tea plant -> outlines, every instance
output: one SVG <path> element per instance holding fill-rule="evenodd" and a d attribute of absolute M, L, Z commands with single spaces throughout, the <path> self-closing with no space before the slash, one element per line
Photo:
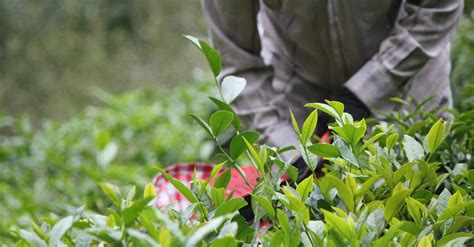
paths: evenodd
<path fill-rule="evenodd" d="M 455 120 L 438 119 L 435 114 L 423 110 L 423 103 L 418 104 L 414 112 L 401 112 L 388 116 L 388 121 L 354 121 L 340 102 L 310 103 L 305 106 L 315 109 L 301 125 L 292 117 L 293 125 L 300 139 L 299 152 L 313 172 L 322 159 L 326 160 L 323 177 L 310 176 L 297 182 L 297 171 L 291 164 L 292 160 L 283 160 L 280 155 L 296 147 L 271 147 L 258 142 L 259 132 L 245 130 L 230 104 L 246 85 L 244 78 L 231 76 L 224 78 L 222 85 L 216 81 L 221 98 L 209 98 L 218 108 L 207 121 L 197 115 L 192 116 L 216 144 L 223 162 L 216 166 L 207 180 L 193 179 L 190 189 L 161 169 L 157 169 L 192 203 L 184 212 L 152 207 L 155 192 L 151 184 L 147 185 L 142 198 L 136 199 L 134 186 L 125 194 L 112 184 L 100 183 L 103 193 L 114 203 L 107 213 L 97 214 L 81 208 L 65 218 L 46 217 L 41 227 L 35 224 L 32 230 L 15 229 L 11 232 L 18 240 L 17 245 L 75 245 L 92 246 L 108 244 L 114 246 L 321 246 L 459 246 L 472 244 L 474 220 L 474 174 L 472 156 L 474 111 L 456 113 Z M 249 204 L 246 200 L 226 193 L 229 169 L 237 169 L 245 179 L 240 167 L 243 154 L 261 175 L 252 191 L 250 204 L 255 218 L 248 223 L 238 211 Z M 330 126 L 332 143 L 319 143 L 313 135 L 318 119 L 318 112 L 325 112 L 336 120 Z M 221 66 L 219 53 L 202 40 L 187 36 L 190 41 L 204 54 L 215 77 L 219 74 Z M 224 149 L 219 142 L 225 133 L 231 133 L 232 137 L 229 150 Z M 403 104 L 411 104 L 400 99 L 393 99 Z M 282 179 L 286 173 L 290 180 Z"/>
<path fill-rule="evenodd" d="M 205 96 L 212 92 L 212 84 L 209 80 L 195 83 L 186 89 L 159 92 L 155 91 L 135 91 L 115 96 L 101 91 L 97 91 L 97 97 L 105 103 L 101 106 L 87 108 L 83 114 L 64 122 L 50 121 L 35 129 L 32 122 L 26 118 L 11 118 L 0 115 L 0 238 L 4 237 L 10 224 L 25 227 L 30 225 L 31 220 L 39 221 L 41 216 L 50 211 L 60 215 L 66 214 L 68 208 L 83 205 L 97 211 L 104 211 L 110 204 L 97 188 L 97 183 L 103 181 L 111 182 L 122 186 L 134 184 L 141 188 L 148 183 L 146 177 L 151 177 L 156 172 L 152 166 L 199 160 L 207 160 L 212 150 L 212 144 L 187 115 L 191 111 L 200 114 L 207 114 L 211 105 L 206 102 Z M 182 139 L 188 139 L 184 144 Z"/>

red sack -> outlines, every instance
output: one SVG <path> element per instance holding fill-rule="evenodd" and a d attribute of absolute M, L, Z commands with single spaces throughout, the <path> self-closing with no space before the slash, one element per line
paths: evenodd
<path fill-rule="evenodd" d="M 184 210 L 191 205 L 190 201 L 185 198 L 162 174 L 157 174 L 153 180 L 153 184 L 157 193 L 157 199 L 155 203 L 157 207 L 165 207 L 172 206 L 173 209 L 180 211 Z M 190 187 L 193 176 L 194 170 L 196 170 L 196 178 L 205 180 L 210 177 L 211 172 L 215 165 L 208 163 L 188 163 L 186 164 L 175 164 L 166 168 L 165 171 L 173 177 L 181 182 L 186 186 Z M 242 197 L 250 194 L 253 188 L 257 183 L 258 173 L 254 167 L 249 165 L 241 167 L 246 175 L 251 186 L 251 188 L 247 185 L 237 170 L 233 169 L 231 171 L 231 179 L 227 188 L 226 193 L 228 196 L 233 190 L 234 192 L 231 198 Z M 325 143 L 330 143 L 329 133 L 327 131 L 321 138 L 320 142 Z M 281 179 L 285 181 L 289 177 L 285 174 Z M 222 169 L 216 177 L 223 173 L 226 169 Z"/>
<path fill-rule="evenodd" d="M 152 182 L 156 190 L 157 194 L 156 207 L 163 207 L 172 206 L 173 209 L 180 211 L 185 210 L 191 203 L 178 191 L 175 188 L 163 175 L 159 174 L 155 176 Z M 181 181 L 184 185 L 189 187 L 193 178 L 194 169 L 196 171 L 196 178 L 205 180 L 209 178 L 211 172 L 215 165 L 208 163 L 189 163 L 187 164 L 175 164 L 166 168 L 165 171 L 177 180 Z M 243 197 L 250 194 L 253 188 L 257 183 L 258 173 L 254 167 L 246 165 L 241 167 L 247 177 L 251 187 L 248 186 L 237 170 L 233 169 L 231 171 L 231 178 L 228 186 L 225 193 L 228 195 L 233 191 L 232 198 Z M 223 173 L 226 169 L 222 169 L 216 177 Z"/>

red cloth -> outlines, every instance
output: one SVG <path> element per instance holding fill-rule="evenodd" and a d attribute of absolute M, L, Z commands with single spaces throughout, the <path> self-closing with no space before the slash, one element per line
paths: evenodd
<path fill-rule="evenodd" d="M 157 207 L 164 207 L 171 206 L 174 210 L 182 211 L 186 209 L 191 203 L 180 193 L 175 188 L 163 175 L 157 174 L 153 180 L 153 184 L 157 193 L 157 199 L 155 203 Z M 186 186 L 190 187 L 193 176 L 194 170 L 196 170 L 196 175 L 197 179 L 205 180 L 209 178 L 211 172 L 215 165 L 208 163 L 190 163 L 188 164 L 177 164 L 170 166 L 165 169 L 166 172 L 176 179 L 180 181 Z M 233 191 L 234 191 L 232 198 L 243 197 L 251 193 L 252 189 L 257 183 L 258 173 L 253 166 L 241 166 L 242 169 L 246 175 L 252 188 L 247 185 L 237 170 L 233 169 L 231 171 L 231 178 L 226 191 L 227 196 Z M 223 169 L 216 177 L 222 174 L 227 169 Z M 211 181 L 212 184 L 215 181 Z"/>
<path fill-rule="evenodd" d="M 163 175 L 157 174 L 153 180 L 153 184 L 157 193 L 156 207 L 166 207 L 171 206 L 174 210 L 182 211 L 192 204 L 180 193 L 175 188 Z M 181 181 L 184 185 L 189 187 L 193 177 L 194 170 L 196 170 L 197 179 L 205 180 L 209 178 L 211 172 L 215 165 L 208 163 L 189 163 L 187 164 L 175 164 L 166 168 L 165 171 L 177 180 Z M 257 183 L 258 173 L 254 167 L 249 165 L 241 167 L 244 172 L 245 173 L 252 188 L 247 185 L 237 170 L 233 169 L 231 171 L 231 179 L 227 188 L 226 193 L 228 196 L 233 190 L 234 192 L 232 198 L 243 197 L 250 194 L 253 188 Z M 321 138 L 320 143 L 330 143 L 330 137 L 327 131 Z M 285 181 L 289 177 L 285 174 L 281 179 Z M 223 173 L 227 169 L 222 169 L 216 177 Z"/>

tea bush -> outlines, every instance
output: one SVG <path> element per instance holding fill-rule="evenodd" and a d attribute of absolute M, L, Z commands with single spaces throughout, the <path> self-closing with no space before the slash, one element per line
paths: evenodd
<path fill-rule="evenodd" d="M 235 113 L 229 105 L 245 87 L 246 82 L 241 78 L 229 76 L 221 85 L 216 81 L 221 97 L 210 99 L 218 108 L 206 122 L 199 112 L 192 116 L 211 138 L 225 160 L 214 168 L 208 180 L 193 179 L 190 189 L 160 168 L 156 168 L 193 204 L 183 212 L 152 207 L 156 192 L 151 184 L 146 185 L 143 194 L 136 195 L 136 188 L 121 190 L 108 182 L 99 184 L 104 194 L 112 203 L 108 209 L 97 212 L 81 207 L 70 210 L 70 215 L 60 218 L 54 215 L 43 218 L 40 224 L 34 224 L 29 230 L 14 228 L 9 233 L 19 246 L 59 246 L 68 245 L 91 246 L 235 246 L 449 246 L 473 245 L 474 207 L 473 193 L 474 175 L 472 153 L 474 145 L 474 111 L 471 105 L 465 107 L 470 110 L 459 113 L 452 111 L 454 118 L 445 120 L 424 109 L 424 102 L 416 103 L 413 110 L 388 115 L 385 121 L 354 121 L 340 102 L 310 103 L 305 106 L 315 109 L 302 124 L 292 121 L 300 140 L 299 147 L 273 147 L 257 144 L 258 133 L 244 129 Z M 248 224 L 238 211 L 249 203 L 245 199 L 228 197 L 224 191 L 229 181 L 224 174 L 219 175 L 222 169 L 240 169 L 240 155 L 245 155 L 261 176 L 251 195 L 251 207 L 256 217 Z M 296 148 L 313 172 L 322 158 L 326 160 L 323 177 L 310 176 L 302 181 L 296 182 L 297 171 L 280 154 Z M 319 143 L 313 135 L 318 118 L 318 111 L 331 115 L 336 121 L 330 126 L 332 143 Z M 220 71 L 220 54 L 202 40 L 186 36 L 205 55 L 215 77 Z M 232 132 L 230 151 L 222 149 L 220 142 L 224 132 Z M 98 134 L 95 142 L 98 147 L 107 147 L 111 141 L 101 141 Z M 402 104 L 414 104 L 410 100 L 392 99 Z M 284 174 L 288 175 L 289 181 L 281 180 Z M 220 181 L 212 184 L 212 178 Z"/>
<path fill-rule="evenodd" d="M 205 133 L 198 131 L 198 125 L 193 124 L 187 112 L 195 112 L 207 115 L 210 104 L 206 102 L 205 96 L 211 91 L 212 83 L 206 82 L 191 84 L 187 89 L 161 92 L 151 91 L 137 91 L 115 96 L 99 91 L 95 94 L 106 104 L 101 107 L 89 107 L 82 115 L 65 122 L 46 121 L 41 128 L 33 130 L 31 121 L 26 118 L 15 119 L 5 116 L 0 116 L 0 238 L 5 235 L 9 225 L 14 224 L 21 226 L 30 225 L 31 219 L 38 220 L 40 216 L 49 211 L 61 214 L 67 212 L 68 207 L 84 205 L 91 209 L 103 211 L 110 205 L 98 189 L 97 183 L 103 181 L 112 182 L 122 185 L 135 184 L 142 188 L 147 183 L 145 178 L 150 178 L 155 172 L 152 166 L 195 160 L 199 158 L 207 160 L 213 148 L 206 139 Z"/>

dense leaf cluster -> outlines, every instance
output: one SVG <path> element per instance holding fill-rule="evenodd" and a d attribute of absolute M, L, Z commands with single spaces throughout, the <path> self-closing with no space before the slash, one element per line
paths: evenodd
<path fill-rule="evenodd" d="M 205 133 L 201 132 L 188 116 L 188 112 L 195 112 L 199 114 L 208 114 L 209 105 L 205 98 L 212 89 L 212 82 L 197 83 L 179 91 L 136 91 L 116 96 L 97 91 L 97 97 L 104 101 L 105 105 L 100 107 L 90 107 L 81 115 L 64 122 L 46 121 L 42 127 L 35 130 L 31 127 L 32 123 L 26 118 L 17 119 L 0 115 L 0 239 L 7 234 L 8 226 L 15 224 L 22 227 L 29 226 L 32 220 L 37 220 L 48 211 L 61 215 L 67 214 L 69 207 L 87 205 L 88 210 L 105 211 L 110 204 L 97 187 L 98 182 L 106 181 L 122 186 L 134 184 L 141 189 L 156 172 L 152 166 L 199 160 L 207 160 L 212 150 L 212 144 L 208 141 Z"/>
<path fill-rule="evenodd" d="M 217 83 L 222 98 L 210 98 L 219 109 L 207 121 L 197 115 L 192 116 L 209 135 L 220 151 L 223 162 L 216 166 L 207 180 L 194 179 L 190 188 L 158 168 L 158 170 L 193 204 L 182 213 L 169 209 L 159 209 L 151 206 L 155 193 L 151 184 L 147 185 L 141 198 L 136 199 L 134 187 L 125 194 L 113 185 L 105 183 L 99 184 L 104 193 L 114 204 L 106 214 L 92 213 L 81 208 L 71 215 L 61 219 L 50 217 L 40 226 L 34 225 L 32 231 L 16 230 L 12 232 L 18 239 L 17 245 L 99 245 L 104 244 L 130 246 L 334 246 L 460 246 L 473 243 L 474 207 L 473 132 L 474 110 L 459 113 L 451 112 L 455 118 L 444 120 L 425 110 L 423 102 L 418 103 L 412 112 L 400 112 L 388 115 L 386 121 L 354 121 L 340 102 L 312 103 L 305 105 L 315 109 L 301 125 L 291 118 L 301 144 L 297 147 L 272 147 L 258 144 L 258 132 L 244 130 L 236 114 L 229 105 L 245 87 L 245 80 L 237 77 L 227 77 L 222 84 Z M 237 169 L 245 179 L 240 167 L 244 154 L 261 176 L 251 195 L 251 205 L 255 218 L 249 223 L 237 211 L 248 204 L 243 198 L 233 198 L 224 192 L 229 182 L 228 172 L 220 173 L 221 169 Z M 311 170 L 325 162 L 324 177 L 310 176 L 301 181 L 296 181 L 297 172 L 289 160 L 282 159 L 280 154 L 296 148 Z M 318 112 L 325 112 L 336 120 L 330 125 L 332 143 L 322 143 L 313 135 L 318 119 Z M 202 40 L 187 36 L 206 56 L 215 77 L 220 71 L 219 53 Z M 224 149 L 219 142 L 224 133 L 230 133 L 232 137 L 229 150 Z M 402 104 L 412 104 L 410 100 L 394 99 Z M 288 182 L 281 177 L 286 174 L 289 178 Z"/>

